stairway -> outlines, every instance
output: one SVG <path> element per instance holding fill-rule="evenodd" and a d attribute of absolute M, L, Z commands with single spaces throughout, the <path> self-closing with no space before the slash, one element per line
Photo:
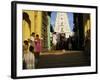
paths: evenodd
<path fill-rule="evenodd" d="M 70 67 L 85 66 L 90 66 L 90 57 L 85 56 L 83 51 L 67 51 L 63 53 L 63 51 L 61 54 L 60 50 L 58 53 L 56 50 L 54 54 L 54 52 L 52 53 L 44 53 L 43 55 L 43 52 L 40 56 L 39 62 L 37 66 L 35 67 L 38 68 L 51 68 L 66 67 Z"/>

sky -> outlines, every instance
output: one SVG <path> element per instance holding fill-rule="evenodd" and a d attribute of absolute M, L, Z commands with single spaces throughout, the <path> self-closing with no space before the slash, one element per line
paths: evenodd
<path fill-rule="evenodd" d="M 72 32 L 73 29 L 73 13 L 67 12 L 69 24 Z M 51 26 L 52 24 L 53 28 L 55 23 L 56 17 L 57 12 L 52 12 L 51 15 Z"/>

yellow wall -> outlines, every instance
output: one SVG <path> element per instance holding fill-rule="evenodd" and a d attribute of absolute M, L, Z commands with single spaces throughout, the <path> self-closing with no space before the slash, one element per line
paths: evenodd
<path fill-rule="evenodd" d="M 35 32 L 35 34 L 39 34 L 40 38 L 41 37 L 41 33 L 42 21 L 42 12 L 38 11 L 26 10 L 22 11 L 25 12 L 29 15 L 29 18 L 31 22 L 31 32 L 30 32 L 28 23 L 24 20 L 23 21 L 22 28 L 22 32 L 23 36 L 22 34 L 23 38 L 22 36 L 23 40 L 30 39 L 30 34 L 33 32 Z"/>
<path fill-rule="evenodd" d="M 30 21 L 31 21 L 31 33 L 34 32 L 34 23 L 35 19 L 34 18 L 35 12 L 30 10 L 25 10 L 24 12 L 28 13 Z"/>
<path fill-rule="evenodd" d="M 41 38 L 41 34 L 42 22 L 42 12 L 38 11 L 37 13 L 37 17 L 35 29 L 35 33 L 39 35 Z"/>
<path fill-rule="evenodd" d="M 24 20 L 22 22 L 22 40 L 25 41 L 23 40 L 28 40 L 30 37 L 30 31 L 28 23 Z"/>
<path fill-rule="evenodd" d="M 87 16 L 89 15 L 84 15 L 83 22 L 84 20 L 84 33 L 86 37 L 87 33 L 86 35 L 87 31 L 91 29 L 91 21 L 89 17 Z"/>

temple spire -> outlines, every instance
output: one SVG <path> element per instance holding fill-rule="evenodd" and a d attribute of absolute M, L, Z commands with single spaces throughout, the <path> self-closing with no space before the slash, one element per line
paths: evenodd
<path fill-rule="evenodd" d="M 55 24 L 54 31 L 58 33 L 65 33 L 66 37 L 67 38 L 72 35 L 72 32 L 70 28 L 68 17 L 67 13 L 61 12 L 57 12 Z"/>

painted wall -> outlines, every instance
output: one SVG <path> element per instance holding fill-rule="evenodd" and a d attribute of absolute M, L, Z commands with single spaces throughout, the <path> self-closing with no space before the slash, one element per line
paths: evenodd
<path fill-rule="evenodd" d="M 30 39 L 30 36 L 32 32 L 36 32 L 34 33 L 37 34 L 41 37 L 41 31 L 42 17 L 42 12 L 38 11 L 25 10 L 22 12 L 26 12 L 29 16 L 30 22 L 31 20 L 31 24 L 30 29 L 28 24 L 24 19 L 23 22 L 22 27 L 23 35 L 22 33 L 23 39 L 24 40 Z"/>
<path fill-rule="evenodd" d="M 36 17 L 36 23 L 34 29 L 35 27 L 35 33 L 39 35 L 41 38 L 41 33 L 42 21 L 42 12 L 39 11 L 35 14 L 37 14 Z"/>
<path fill-rule="evenodd" d="M 22 22 L 22 39 L 23 41 L 26 40 L 30 39 L 30 31 L 28 23 L 24 20 Z"/>
<path fill-rule="evenodd" d="M 83 14 L 83 18 L 84 28 L 84 32 L 86 38 L 87 32 L 87 31 L 91 30 L 91 18 L 89 14 L 85 14 L 84 16 Z"/>

